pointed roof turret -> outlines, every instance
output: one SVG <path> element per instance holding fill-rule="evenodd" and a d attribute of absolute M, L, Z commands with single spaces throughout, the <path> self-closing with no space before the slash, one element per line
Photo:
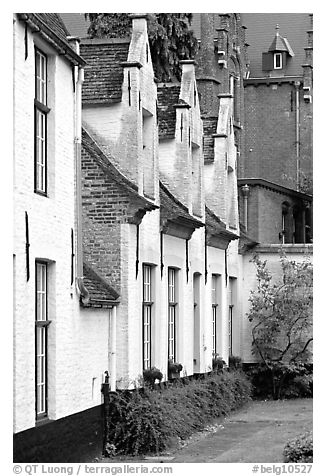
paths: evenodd
<path fill-rule="evenodd" d="M 273 41 L 268 51 L 271 52 L 281 52 L 283 51 L 289 54 L 289 56 L 293 57 L 294 53 L 287 39 L 282 37 L 279 33 L 279 25 L 277 24 L 275 29 L 276 33 Z"/>

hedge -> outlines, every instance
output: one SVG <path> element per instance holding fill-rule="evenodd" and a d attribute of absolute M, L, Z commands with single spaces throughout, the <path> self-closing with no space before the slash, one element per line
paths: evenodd
<path fill-rule="evenodd" d="M 212 372 L 197 380 L 181 379 L 156 389 L 146 387 L 133 390 L 118 391 L 114 393 L 110 393 L 106 403 L 106 428 L 108 455 L 116 453 L 137 455 L 141 454 L 161 452 L 176 445 L 179 439 L 184 439 L 188 437 L 194 432 L 204 428 L 206 424 L 216 418 L 227 414 L 250 400 L 251 384 L 241 369 L 230 372 L 226 371 L 219 373 Z"/>
<path fill-rule="evenodd" d="M 288 442 L 285 447 L 283 453 L 284 458 L 284 462 L 305 463 L 313 463 L 313 438 L 312 431 L 307 432 L 302 434 L 298 437 Z"/>

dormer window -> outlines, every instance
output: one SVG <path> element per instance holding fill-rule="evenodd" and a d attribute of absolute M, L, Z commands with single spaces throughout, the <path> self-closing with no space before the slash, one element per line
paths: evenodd
<path fill-rule="evenodd" d="M 277 24 L 276 29 L 276 33 L 273 41 L 268 51 L 269 52 L 262 53 L 262 71 L 268 71 L 286 69 L 288 61 L 295 55 L 287 39 L 282 37 L 279 33 L 279 27 Z"/>
<path fill-rule="evenodd" d="M 280 53 L 275 53 L 274 56 L 274 69 L 282 69 L 282 54 Z"/>

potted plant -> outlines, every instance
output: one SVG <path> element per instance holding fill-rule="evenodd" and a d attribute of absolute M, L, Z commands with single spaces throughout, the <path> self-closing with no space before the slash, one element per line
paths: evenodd
<path fill-rule="evenodd" d="M 168 362 L 168 377 L 169 379 L 178 378 L 180 377 L 180 372 L 181 372 L 183 368 L 182 364 L 175 362 L 174 361 L 170 359 Z"/>
<path fill-rule="evenodd" d="M 157 368 L 153 366 L 153 367 L 144 370 L 143 373 L 143 377 L 144 383 L 149 385 L 152 387 L 154 387 L 154 385 L 157 379 L 160 383 L 162 381 L 163 375 L 161 371 Z"/>

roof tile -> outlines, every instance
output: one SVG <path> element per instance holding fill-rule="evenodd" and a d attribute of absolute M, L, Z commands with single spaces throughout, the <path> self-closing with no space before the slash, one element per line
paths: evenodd
<path fill-rule="evenodd" d="M 123 40 L 119 41 L 109 39 L 105 41 L 97 42 L 93 40 L 89 40 L 80 44 L 80 54 L 86 60 L 87 64 L 85 68 L 85 76 L 82 93 L 82 99 L 85 104 L 94 104 L 113 103 L 120 102 L 122 97 L 123 69 L 121 63 L 127 61 L 129 46 L 129 40 Z"/>
<path fill-rule="evenodd" d="M 179 223 L 194 229 L 200 227 L 204 225 L 203 223 L 192 216 L 188 211 L 187 207 L 178 200 L 174 196 L 161 181 L 160 184 L 160 203 L 161 219 Z"/>
<path fill-rule="evenodd" d="M 92 303 L 101 303 L 111 301 L 115 301 L 118 299 L 119 295 L 113 287 L 109 285 L 105 279 L 88 263 L 84 262 L 83 264 L 84 282 L 85 286 L 89 293 L 89 297 L 90 299 L 88 305 L 92 305 Z"/>
<path fill-rule="evenodd" d="M 203 141 L 203 145 L 204 161 L 214 161 L 214 139 L 213 134 L 215 134 L 217 129 L 217 125 L 218 119 L 217 117 L 207 117 L 203 119 L 203 134 L 204 132 Z"/>
<path fill-rule="evenodd" d="M 180 89 L 181 87 L 179 83 L 177 84 L 165 85 L 159 85 L 157 90 L 158 108 L 158 121 L 159 139 L 171 139 L 175 137 L 176 117 L 176 110 L 175 105 L 179 103 Z"/>

